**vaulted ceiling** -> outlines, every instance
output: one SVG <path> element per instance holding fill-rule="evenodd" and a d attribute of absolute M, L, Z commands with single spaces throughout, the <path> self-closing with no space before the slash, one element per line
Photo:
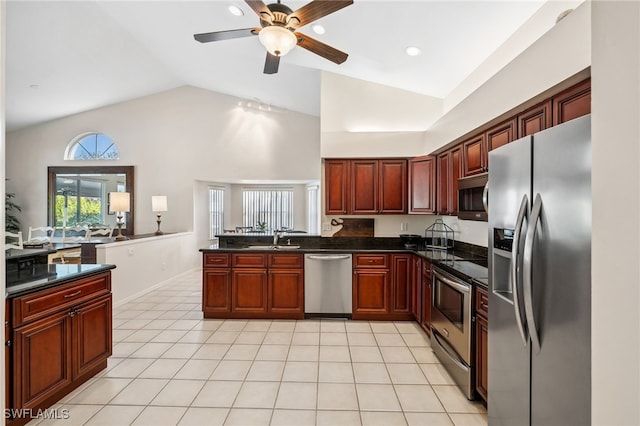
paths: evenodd
<path fill-rule="evenodd" d="M 523 1 L 447 1 L 357 0 L 351 5 L 319 20 L 326 30 L 324 35 L 316 35 L 309 26 L 301 27 L 300 31 L 350 54 L 345 64 L 337 65 L 298 47 L 281 59 L 278 74 L 263 75 L 265 51 L 256 36 L 202 44 L 195 41 L 192 34 L 258 26 L 258 18 L 245 2 L 237 0 L 219 1 L 103 1 L 34 1 L 8 0 L 6 11 L 6 118 L 9 131 L 49 120 L 185 85 L 190 85 L 247 99 L 253 99 L 303 113 L 320 115 L 320 70 L 326 71 L 440 98 L 445 97 L 542 6 L 545 0 Z M 419 56 L 408 56 L 404 51 L 407 46 L 416 46 L 422 51 Z M 245 15 L 235 17 L 227 10 L 231 4 L 240 7 Z M 293 11 L 308 1 L 284 0 Z"/>

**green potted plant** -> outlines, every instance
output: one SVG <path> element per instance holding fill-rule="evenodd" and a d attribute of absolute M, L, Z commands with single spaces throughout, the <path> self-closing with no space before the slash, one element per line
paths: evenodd
<path fill-rule="evenodd" d="M 6 192 L 5 199 L 5 230 L 12 232 L 18 232 L 20 229 L 20 222 L 15 212 L 21 212 L 21 207 L 14 202 L 15 193 L 10 192 Z"/>

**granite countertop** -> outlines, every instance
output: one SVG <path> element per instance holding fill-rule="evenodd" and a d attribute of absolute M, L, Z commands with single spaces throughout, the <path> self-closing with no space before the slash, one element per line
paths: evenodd
<path fill-rule="evenodd" d="M 28 249 L 30 248 L 22 249 L 10 249 L 5 251 L 5 256 L 6 260 L 10 260 L 23 258 L 30 257 L 47 255 L 56 252 L 56 249 L 51 248 L 47 247 L 48 248 L 40 248 Z"/>
<path fill-rule="evenodd" d="M 24 270 L 7 273 L 5 298 L 11 298 L 24 295 L 32 292 L 60 285 L 77 279 L 107 271 L 115 268 L 115 265 L 96 264 L 37 264 L 28 270 Z"/>

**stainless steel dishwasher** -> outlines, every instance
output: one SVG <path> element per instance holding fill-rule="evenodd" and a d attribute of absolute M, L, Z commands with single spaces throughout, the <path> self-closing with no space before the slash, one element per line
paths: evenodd
<path fill-rule="evenodd" d="M 352 254 L 344 254 L 312 253 L 305 255 L 305 317 L 323 317 L 350 318 L 352 313 Z"/>

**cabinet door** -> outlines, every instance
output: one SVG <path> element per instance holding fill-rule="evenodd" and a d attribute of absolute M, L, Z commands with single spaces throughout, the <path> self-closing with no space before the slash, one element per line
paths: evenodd
<path fill-rule="evenodd" d="M 435 213 L 436 209 L 435 202 L 435 188 L 436 176 L 435 172 L 436 168 L 435 158 L 431 156 L 420 157 L 409 160 L 408 166 L 409 168 L 409 213 Z"/>
<path fill-rule="evenodd" d="M 267 312 L 267 273 L 265 269 L 238 269 L 232 271 L 232 312 L 257 313 L 263 313 Z"/>
<path fill-rule="evenodd" d="M 5 408 L 10 408 L 14 407 L 11 398 L 12 377 L 10 373 L 12 361 L 11 356 L 11 347 L 9 342 L 11 341 L 10 314 L 10 304 L 7 298 L 5 301 L 5 331 L 4 335 L 5 349 L 5 367 L 4 371 L 5 399 Z"/>
<path fill-rule="evenodd" d="M 463 142 L 463 176 L 468 176 L 485 172 L 487 164 L 487 150 L 484 138 L 484 134 L 482 134 Z"/>
<path fill-rule="evenodd" d="M 564 91 L 553 97 L 553 104 L 554 126 L 591 113 L 591 85 L 590 78 Z"/>
<path fill-rule="evenodd" d="M 476 318 L 476 392 L 487 402 L 488 376 L 488 325 L 487 321 L 483 316 L 477 315 Z"/>
<path fill-rule="evenodd" d="M 517 116 L 518 128 L 518 132 L 517 137 L 519 138 L 533 134 L 551 127 L 552 123 L 552 105 L 551 100 L 548 100 L 531 108 L 523 112 Z"/>
<path fill-rule="evenodd" d="M 347 214 L 349 209 L 347 205 L 350 193 L 349 182 L 349 160 L 325 160 L 325 210 L 327 215 L 338 214 Z"/>
<path fill-rule="evenodd" d="M 204 313 L 227 312 L 231 312 L 231 274 L 230 269 L 205 269 L 203 271 L 203 283 L 202 306 Z"/>
<path fill-rule="evenodd" d="M 422 261 L 418 256 L 413 256 L 412 273 L 413 304 L 413 309 L 412 311 L 416 321 L 421 324 L 422 318 L 422 276 L 421 271 L 422 265 Z"/>
<path fill-rule="evenodd" d="M 66 311 L 51 315 L 14 330 L 13 371 L 13 403 L 14 407 L 29 409 L 37 406 L 50 397 L 70 384 L 72 379 L 72 340 L 71 319 L 69 312 Z"/>
<path fill-rule="evenodd" d="M 432 286 L 431 263 L 428 261 L 423 259 L 422 282 L 422 320 L 421 324 L 424 330 L 430 335 L 431 325 L 431 320 L 432 290 Z"/>
<path fill-rule="evenodd" d="M 449 204 L 449 214 L 455 216 L 458 214 L 458 180 L 462 175 L 462 146 L 451 148 L 450 153 L 450 174 L 448 192 Z"/>
<path fill-rule="evenodd" d="M 280 270 L 269 270 L 268 283 L 268 308 L 270 312 L 279 313 L 287 313 L 304 315 L 304 274 L 302 269 L 282 269 Z"/>
<path fill-rule="evenodd" d="M 75 314 L 72 324 L 74 340 L 73 343 L 73 380 L 97 367 L 102 363 L 105 363 L 107 359 L 112 353 L 112 322 L 111 313 L 112 295 L 107 295 L 95 301 L 85 303 L 74 310 Z"/>
<path fill-rule="evenodd" d="M 357 270 L 354 272 L 353 289 L 353 314 L 387 314 L 389 310 L 389 270 Z"/>
<path fill-rule="evenodd" d="M 351 171 L 351 213 L 356 214 L 378 214 L 378 160 L 353 160 L 350 165 Z"/>
<path fill-rule="evenodd" d="M 411 255 L 401 254 L 391 256 L 392 262 L 392 281 L 391 286 L 392 292 L 390 313 L 395 313 L 410 314 L 412 310 L 412 299 L 410 282 L 411 280 Z"/>
<path fill-rule="evenodd" d="M 400 160 L 380 160 L 378 165 L 379 189 L 380 187 L 378 213 L 397 214 L 407 214 L 407 163 L 405 159 Z"/>
<path fill-rule="evenodd" d="M 450 194 L 450 182 L 451 178 L 450 153 L 449 151 L 439 154 L 437 158 L 437 214 L 448 214 L 451 208 L 449 204 Z"/>
<path fill-rule="evenodd" d="M 490 151 L 513 141 L 516 139 L 516 122 L 514 118 L 508 121 L 500 124 L 486 131 L 485 136 L 487 150 Z"/>

